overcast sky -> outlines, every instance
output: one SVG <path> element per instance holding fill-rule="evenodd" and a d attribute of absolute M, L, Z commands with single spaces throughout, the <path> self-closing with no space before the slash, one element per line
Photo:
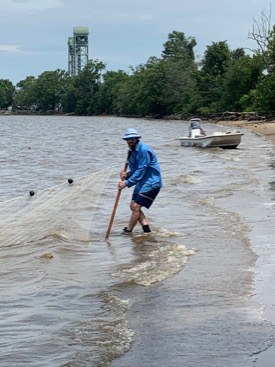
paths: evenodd
<path fill-rule="evenodd" d="M 9 79 L 15 84 L 31 75 L 36 77 L 45 71 L 52 71 L 58 69 L 68 70 L 68 37 L 73 37 L 73 27 L 78 26 L 85 26 L 89 28 L 89 58 L 101 60 L 107 64 L 107 69 L 116 71 L 120 69 L 128 72 L 131 65 L 135 67 L 146 62 L 150 56 L 160 57 L 164 44 L 168 38 L 168 34 L 174 31 L 183 32 L 187 38 L 194 37 L 198 43 L 195 49 L 196 57 L 202 57 L 206 49 L 212 42 L 227 41 L 231 50 L 239 47 L 252 48 L 257 45 L 247 38 L 252 28 L 254 20 L 260 21 L 262 11 L 269 16 L 271 0 L 0 0 L 0 14 L 1 18 L 0 27 L 0 79 Z M 271 14 L 272 26 L 274 23 L 273 8 L 271 8 Z"/>

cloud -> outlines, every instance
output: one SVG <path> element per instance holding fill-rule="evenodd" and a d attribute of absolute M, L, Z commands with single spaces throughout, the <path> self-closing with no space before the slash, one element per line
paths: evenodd
<path fill-rule="evenodd" d="M 32 10 L 45 10 L 55 8 L 62 6 L 62 3 L 58 0 L 6 0 L 1 0 L 0 10 L 21 10 L 25 11 Z"/>
<path fill-rule="evenodd" d="M 21 51 L 19 46 L 15 45 L 0 45 L 0 52 L 11 53 L 20 53 Z"/>
<path fill-rule="evenodd" d="M 97 23 L 108 22 L 108 24 L 112 23 L 114 25 L 118 25 L 121 27 L 124 25 L 126 25 L 148 23 L 154 20 L 154 15 L 149 13 L 150 12 L 145 13 L 141 11 L 131 12 L 123 12 L 119 11 L 109 12 L 97 11 L 95 16 L 95 13 L 91 16 L 93 20 L 93 24 Z"/>

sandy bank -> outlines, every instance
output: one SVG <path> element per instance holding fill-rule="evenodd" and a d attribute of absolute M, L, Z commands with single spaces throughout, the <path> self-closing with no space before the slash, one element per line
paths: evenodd
<path fill-rule="evenodd" d="M 269 139 L 270 139 L 275 149 L 275 121 L 266 122 L 258 121 L 250 121 L 252 122 L 244 121 L 219 121 L 218 123 L 219 125 L 230 126 L 235 126 L 240 128 L 249 129 L 258 134 L 264 135 L 265 136 Z"/>

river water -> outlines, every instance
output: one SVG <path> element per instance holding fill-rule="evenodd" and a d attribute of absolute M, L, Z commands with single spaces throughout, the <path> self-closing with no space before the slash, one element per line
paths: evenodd
<path fill-rule="evenodd" d="M 238 150 L 184 148 L 176 138 L 186 134 L 188 122 L 101 117 L 0 116 L 1 146 L 0 151 L 1 169 L 0 192 L 1 208 L 0 251 L 1 271 L 0 365 L 4 367 L 24 366 L 47 367 L 141 367 L 230 367 L 270 367 L 274 365 L 275 302 L 274 295 L 275 250 L 274 201 L 275 197 L 274 154 L 270 141 L 246 129 Z M 124 167 L 127 151 L 126 143 L 120 138 L 127 127 L 134 127 L 141 133 L 143 140 L 154 148 L 157 153 L 162 171 L 164 186 L 151 209 L 146 212 L 153 232 L 145 235 L 138 226 L 132 235 L 121 234 L 130 216 L 129 205 L 132 189 L 122 190 L 109 240 L 104 239 L 116 198 L 119 172 Z M 207 132 L 234 130 L 207 123 L 204 127 Z M 73 184 L 68 184 L 68 178 L 73 178 Z"/>

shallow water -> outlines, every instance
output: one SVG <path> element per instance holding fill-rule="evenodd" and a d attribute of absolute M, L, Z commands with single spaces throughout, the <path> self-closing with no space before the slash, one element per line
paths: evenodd
<path fill-rule="evenodd" d="M 1 299 L 0 364 L 4 366 L 120 366 L 145 367 L 250 366 L 269 367 L 274 356 L 274 310 L 273 306 L 275 258 L 274 247 L 274 187 L 273 168 L 274 156 L 271 144 L 264 138 L 246 130 L 239 148 L 235 150 L 183 148 L 175 138 L 187 132 L 187 122 L 95 117 L 72 117 L 0 116 L 1 141 L 0 158 L 2 164 L 0 198 L 2 202 L 0 219 Z M 144 235 L 138 227 L 131 237 L 120 233 L 130 217 L 129 206 L 132 189 L 123 189 L 108 243 L 104 240 L 117 192 L 118 173 L 123 168 L 127 151 L 121 136 L 127 127 L 136 127 L 145 141 L 157 151 L 163 175 L 164 187 L 152 207 L 147 213 L 153 232 Z M 231 129 L 208 124 L 204 128 L 209 132 L 217 130 L 227 131 Z M 73 185 L 68 185 L 67 178 L 73 178 Z M 31 189 L 36 193 L 32 198 L 29 194 Z"/>

